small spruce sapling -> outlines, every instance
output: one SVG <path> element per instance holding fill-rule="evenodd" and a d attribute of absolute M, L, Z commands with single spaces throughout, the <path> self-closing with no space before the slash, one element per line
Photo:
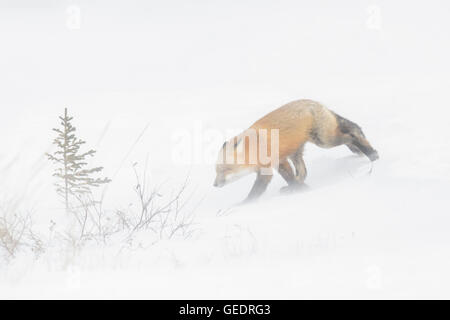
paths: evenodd
<path fill-rule="evenodd" d="M 76 129 L 71 123 L 73 117 L 68 116 L 67 107 L 63 116 L 59 117 L 61 128 L 53 128 L 57 135 L 53 142 L 58 149 L 52 154 L 46 154 L 49 160 L 53 162 L 56 166 L 54 174 L 58 181 L 55 184 L 57 193 L 64 199 L 66 212 L 69 212 L 70 206 L 70 201 L 72 196 L 77 198 L 91 192 L 91 188 L 101 186 L 112 181 L 107 178 L 95 178 L 94 175 L 102 171 L 104 167 L 86 168 L 88 164 L 86 158 L 93 157 L 96 151 L 92 149 L 86 152 L 81 152 L 80 147 L 86 142 L 76 137 L 75 133 Z"/>

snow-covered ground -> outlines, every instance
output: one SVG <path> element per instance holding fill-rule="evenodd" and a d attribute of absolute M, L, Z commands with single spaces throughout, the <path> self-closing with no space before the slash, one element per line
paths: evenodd
<path fill-rule="evenodd" d="M 0 2 L 0 134 L 0 205 L 21 212 L 31 212 L 36 229 L 46 238 L 53 222 L 58 227 L 64 223 L 64 210 L 53 189 L 52 167 L 43 154 L 52 150 L 52 128 L 58 125 L 57 117 L 68 107 L 81 138 L 98 151 L 92 165 L 104 166 L 104 174 L 113 179 L 105 194 L 105 206 L 112 210 L 126 207 L 135 200 L 133 163 L 142 171 L 147 160 L 152 185 L 163 183 L 167 191 L 179 185 L 189 174 L 189 191 L 196 206 L 193 237 L 154 242 L 141 232 L 136 246 L 128 247 L 116 239 L 107 245 L 88 243 L 80 251 L 67 250 L 67 246 L 54 240 L 38 258 L 25 249 L 13 259 L 0 260 L 0 298 L 275 298 L 450 298 L 450 246 L 448 196 L 450 184 L 450 149 L 448 75 L 450 70 L 449 15 L 450 5 L 444 1 L 238 1 L 234 2 L 204 1 L 59 1 L 41 0 L 39 7 L 32 1 Z M 326 150 L 308 144 L 305 155 L 310 189 L 300 194 L 280 195 L 283 180 L 277 175 L 259 202 L 243 206 L 235 206 L 249 193 L 254 177 L 247 177 L 221 189 L 213 189 L 215 157 L 224 140 L 282 104 L 300 98 L 316 99 L 338 113 L 358 123 L 381 157 L 373 166 L 364 158 L 355 157 L 344 147 Z"/>

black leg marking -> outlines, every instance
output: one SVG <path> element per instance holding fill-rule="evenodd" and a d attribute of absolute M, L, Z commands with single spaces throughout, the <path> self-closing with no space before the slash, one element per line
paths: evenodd
<path fill-rule="evenodd" d="M 289 185 L 295 184 L 297 182 L 295 177 L 294 172 L 291 166 L 287 160 L 282 162 L 281 162 L 279 166 L 278 171 L 283 178 L 288 184 Z"/>
<path fill-rule="evenodd" d="M 307 175 L 307 171 L 306 166 L 303 159 L 303 146 L 301 146 L 298 150 L 291 158 L 292 161 L 296 171 L 295 178 L 298 183 L 302 184 L 305 180 Z"/>
<path fill-rule="evenodd" d="M 273 175 L 271 174 L 263 174 L 262 175 L 260 171 L 258 171 L 257 176 L 257 178 L 245 202 L 251 201 L 256 199 L 262 195 L 265 191 L 266 190 L 268 185 L 272 179 Z"/>

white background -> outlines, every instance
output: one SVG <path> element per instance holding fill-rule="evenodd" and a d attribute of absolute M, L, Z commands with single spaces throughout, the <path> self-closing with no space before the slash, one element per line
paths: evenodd
<path fill-rule="evenodd" d="M 52 127 L 58 126 L 57 118 L 67 106 L 80 136 L 99 152 L 91 164 L 104 166 L 104 174 L 113 179 L 104 200 L 111 209 L 126 206 L 133 198 L 133 162 L 142 168 L 147 158 L 152 182 L 176 185 L 190 173 L 190 184 L 197 200 L 204 199 L 196 210 L 197 236 L 189 241 L 162 242 L 136 251 L 119 254 L 117 248 L 92 247 L 67 260 L 65 252 L 46 254 L 37 260 L 24 254 L 11 262 L 0 265 L 0 297 L 244 298 L 449 298 L 449 237 L 448 194 L 450 178 L 449 87 L 449 5 L 447 1 L 50 1 L 0 0 L 0 202 L 13 203 L 17 210 L 31 211 L 38 227 L 45 231 L 51 220 L 56 221 L 65 213 L 53 189 L 52 167 L 43 154 L 52 150 Z M 309 192 L 280 197 L 283 180 L 277 176 L 257 204 L 232 209 L 223 216 L 216 214 L 246 197 L 254 178 L 248 177 L 222 189 L 213 189 L 215 157 L 229 130 L 243 130 L 266 113 L 290 101 L 302 98 L 317 100 L 360 125 L 380 156 L 369 176 L 369 161 L 352 156 L 345 147 L 326 150 L 308 144 L 306 151 Z M 196 131 L 202 134 L 198 148 L 186 162 L 172 155 L 179 146 L 173 136 L 178 132 L 189 132 L 194 142 Z"/>

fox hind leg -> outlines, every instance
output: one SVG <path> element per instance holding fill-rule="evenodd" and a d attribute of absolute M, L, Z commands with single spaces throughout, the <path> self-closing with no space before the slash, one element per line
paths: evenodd
<path fill-rule="evenodd" d="M 286 161 L 282 161 L 279 165 L 278 170 L 279 173 L 288 184 L 289 185 L 296 184 L 297 182 L 295 177 L 294 172 L 291 166 L 287 160 L 284 160 Z"/>
<path fill-rule="evenodd" d="M 303 184 L 305 180 L 307 175 L 307 171 L 305 163 L 303 159 L 303 146 L 301 146 L 290 158 L 295 168 L 295 178 L 298 184 Z"/>
<path fill-rule="evenodd" d="M 290 192 L 297 189 L 301 186 L 297 180 L 293 169 L 290 164 L 286 159 L 285 161 L 281 162 L 279 166 L 278 171 L 280 174 L 288 184 L 287 186 L 281 188 L 280 190 L 283 194 L 284 193 Z"/>

